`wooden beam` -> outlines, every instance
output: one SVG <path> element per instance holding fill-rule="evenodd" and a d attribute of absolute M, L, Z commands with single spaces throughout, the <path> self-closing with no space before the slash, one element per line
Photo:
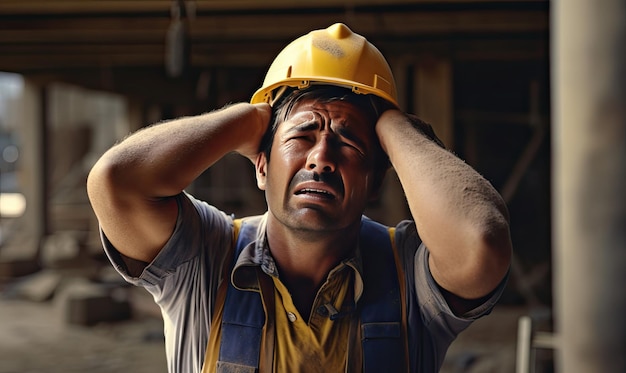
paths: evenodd
<path fill-rule="evenodd" d="M 303 34 L 313 29 L 324 28 L 335 22 L 347 22 L 353 30 L 369 38 L 418 36 L 460 33 L 502 33 L 507 34 L 537 32 L 547 32 L 549 23 L 548 14 L 543 11 L 475 11 L 436 12 L 372 12 L 354 13 L 348 17 L 343 13 L 297 14 L 255 15 L 201 16 L 187 22 L 191 38 L 200 40 L 247 39 L 253 40 L 274 39 L 286 40 Z M 171 20 L 167 17 L 141 17 L 135 18 L 105 17 L 89 18 L 54 17 L 40 20 L 8 19 L 0 23 L 0 44 L 93 42 L 98 43 L 113 41 L 123 43 L 163 41 Z"/>
<path fill-rule="evenodd" d="M 453 104 L 453 79 L 452 62 L 448 59 L 430 56 L 421 60 L 415 68 L 414 78 L 414 87 L 415 99 L 414 107 L 418 116 L 433 127 L 436 134 L 449 149 L 454 149 Z"/>
<path fill-rule="evenodd" d="M 195 0 L 194 4 L 197 12 L 244 11 L 302 9 L 345 8 L 403 6 L 441 6 L 441 4 L 451 5 L 496 4 L 509 3 L 513 6 L 520 3 L 533 4 L 547 4 L 548 0 L 408 0 L 395 0 L 391 2 L 387 0 L 353 0 L 346 4 L 340 4 L 335 0 L 302 0 L 298 1 L 288 0 L 266 0 L 262 2 L 255 0 Z M 39 0 L 5 0 L 0 3 L 0 15 L 9 14 L 35 15 L 46 14 L 92 14 L 115 13 L 164 13 L 169 14 L 172 0 L 120 0 L 116 1 L 104 0 L 57 0 L 53 1 Z"/>
<path fill-rule="evenodd" d="M 163 45 L 123 45 L 111 44 L 101 45 L 79 44 L 75 46 L 67 44 L 59 45 L 42 45 L 35 48 L 22 45 L 11 45 L 2 47 L 4 55 L 0 60 L 0 71 L 18 72 L 26 74 L 40 70 L 59 70 L 71 74 L 70 68 L 83 68 L 95 70 L 116 67 L 162 67 L 164 62 L 165 49 Z M 427 54 L 445 55 L 460 61 L 467 60 L 539 60 L 548 58 L 547 40 L 536 39 L 471 40 L 457 42 L 453 40 L 435 41 L 400 41 L 389 39 L 377 41 L 377 45 L 389 59 L 402 58 L 409 60 L 416 60 Z M 216 66 L 260 67 L 269 65 L 275 56 L 285 45 L 281 42 L 251 42 L 242 40 L 237 42 L 207 43 L 193 44 L 191 50 L 190 65 L 198 68 Z"/>
<path fill-rule="evenodd" d="M 190 71 L 215 68 L 250 68 L 263 70 L 289 41 L 313 29 L 324 28 L 335 22 L 346 22 L 354 31 L 366 36 L 389 58 L 415 62 L 429 53 L 453 59 L 547 59 L 548 1 L 435 0 L 352 0 L 349 5 L 339 4 L 334 0 L 311 0 L 295 2 L 291 0 L 214 0 L 192 2 L 196 5 L 196 16 L 188 21 L 190 46 Z M 169 89 L 168 82 L 160 82 L 164 71 L 166 34 L 171 22 L 170 10 L 171 0 L 122 1 L 84 0 L 6 0 L 0 2 L 0 71 L 9 71 L 45 79 L 51 78 L 96 87 L 112 87 L 117 80 L 116 71 L 147 70 L 156 83 L 152 88 L 157 91 Z M 129 91 L 133 86 L 142 87 L 148 79 L 128 74 Z"/>

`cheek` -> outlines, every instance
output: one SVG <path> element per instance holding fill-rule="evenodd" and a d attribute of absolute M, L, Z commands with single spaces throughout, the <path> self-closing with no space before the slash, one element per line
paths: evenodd
<path fill-rule="evenodd" d="M 368 196 L 373 191 L 376 178 L 373 166 L 370 162 L 359 161 L 361 162 L 355 162 L 349 165 L 346 169 L 349 173 L 348 177 L 352 180 L 352 190 L 351 194 L 356 195 Z"/>
<path fill-rule="evenodd" d="M 276 149 L 276 156 L 274 157 L 277 162 L 274 162 L 274 171 L 283 174 L 292 174 L 305 165 L 308 153 L 306 147 L 296 142 L 289 142 L 291 143 L 285 144 L 281 147 Z"/>
<path fill-rule="evenodd" d="M 356 196 L 367 196 L 372 188 L 373 175 L 371 170 L 362 169 L 359 173 L 359 169 L 355 168 L 353 173 L 352 171 L 349 176 L 347 175 L 351 181 L 349 186 L 350 190 L 350 197 L 359 198 Z"/>
<path fill-rule="evenodd" d="M 303 141 L 288 141 L 281 146 L 277 150 L 284 162 L 293 162 L 293 161 L 306 156 L 310 146 Z"/>
<path fill-rule="evenodd" d="M 293 168 L 293 163 L 287 155 L 281 154 L 277 154 L 267 166 L 266 185 L 266 192 L 271 192 L 275 194 L 279 194 L 287 188 L 288 188 L 294 173 Z"/>

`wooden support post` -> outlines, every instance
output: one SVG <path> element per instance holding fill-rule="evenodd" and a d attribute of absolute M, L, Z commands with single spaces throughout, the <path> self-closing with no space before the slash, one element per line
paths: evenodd
<path fill-rule="evenodd" d="M 552 17 L 554 110 L 552 139 L 554 161 L 553 206 L 554 216 L 556 329 L 560 336 L 561 344 L 557 371 L 567 373 L 608 372 L 626 372 L 626 293 L 623 288 L 626 281 L 626 135 L 626 4 L 623 0 L 570 0 L 552 2 Z"/>
<path fill-rule="evenodd" d="M 0 249 L 0 277 L 19 277 L 33 272 L 39 269 L 38 255 L 41 243 L 45 233 L 47 224 L 45 161 L 46 143 L 45 134 L 44 107 L 42 103 L 46 96 L 41 88 L 25 80 L 22 95 L 19 101 L 21 108 L 19 115 L 21 122 L 16 128 L 19 140 L 20 158 L 19 179 L 20 191 L 24 196 L 26 202 L 24 213 L 20 218 L 19 231 L 13 233 L 10 240 Z"/>
<path fill-rule="evenodd" d="M 454 149 L 453 108 L 453 89 L 452 64 L 449 59 L 434 57 L 428 57 L 419 61 L 415 68 L 414 81 L 414 108 L 418 116 L 425 121 L 431 124 L 437 135 L 444 143 L 447 148 Z"/>

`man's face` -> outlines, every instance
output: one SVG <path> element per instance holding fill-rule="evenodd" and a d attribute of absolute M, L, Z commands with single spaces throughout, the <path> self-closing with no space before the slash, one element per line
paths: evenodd
<path fill-rule="evenodd" d="M 288 228 L 310 232 L 339 230 L 347 227 L 359 220 L 367 202 L 373 194 L 374 176 L 374 157 L 377 140 L 371 118 L 367 118 L 352 104 L 342 101 L 323 103 L 310 99 L 296 104 L 287 118 L 277 129 L 271 149 L 271 162 L 267 161 L 264 154 L 260 155 L 257 164 L 257 182 L 260 189 L 265 190 L 270 215 Z"/>

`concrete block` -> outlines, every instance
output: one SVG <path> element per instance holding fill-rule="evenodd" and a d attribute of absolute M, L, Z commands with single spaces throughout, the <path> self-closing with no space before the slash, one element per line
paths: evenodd
<path fill-rule="evenodd" d="M 116 288 L 112 289 L 104 285 L 89 282 L 84 279 L 77 278 L 68 283 L 58 298 L 58 301 L 63 309 L 64 321 L 70 324 L 89 326 L 102 322 L 110 322 L 130 319 L 132 315 L 131 308 L 125 289 Z"/>
<path fill-rule="evenodd" d="M 129 302 L 124 300 L 118 300 L 107 294 L 108 295 L 95 295 L 83 297 L 69 298 L 66 310 L 66 321 L 71 324 L 76 324 L 86 326 L 94 325 L 101 322 L 106 322 L 126 320 L 131 317 L 131 310 Z"/>
<path fill-rule="evenodd" d="M 62 231 L 46 237 L 43 243 L 40 257 L 43 267 L 54 267 L 64 263 L 70 262 L 78 258 L 80 254 L 80 248 L 79 239 L 75 232 L 67 231 Z"/>
<path fill-rule="evenodd" d="M 11 238 L 9 242 L 4 242 L 0 249 L 0 279 L 10 279 L 31 274 L 41 269 L 37 255 L 39 248 L 39 244 L 37 239 L 33 237 L 28 237 L 23 234 L 17 234 Z"/>
<path fill-rule="evenodd" d="M 10 259 L 2 258 L 0 261 L 0 279 L 8 279 L 20 277 L 31 274 L 41 269 L 38 261 L 34 258 L 18 258 Z"/>
<path fill-rule="evenodd" d="M 20 298 L 32 301 L 39 302 L 50 300 L 53 296 L 61 281 L 62 277 L 60 273 L 50 270 L 44 270 L 34 274 L 23 278 L 14 286 L 13 295 Z"/>

